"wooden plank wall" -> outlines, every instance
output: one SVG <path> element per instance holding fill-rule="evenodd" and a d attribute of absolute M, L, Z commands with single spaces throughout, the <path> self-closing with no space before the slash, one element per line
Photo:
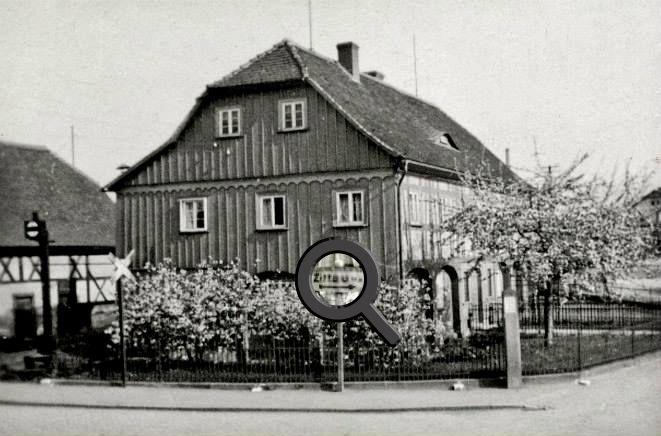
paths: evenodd
<path fill-rule="evenodd" d="M 202 105 L 176 144 L 156 158 L 129 180 L 128 185 L 134 186 L 141 185 L 264 177 L 317 172 L 328 172 L 391 167 L 390 157 L 353 127 L 313 89 L 305 84 L 285 89 L 246 92 L 219 98 Z M 308 130 L 296 132 L 277 132 L 278 100 L 303 96 L 307 100 Z M 242 126 L 243 136 L 235 138 L 216 139 L 215 111 L 218 107 L 240 106 L 242 110 Z"/>
<path fill-rule="evenodd" d="M 395 278 L 398 273 L 398 242 L 396 236 L 396 181 L 391 171 L 339 173 L 306 177 L 217 182 L 193 185 L 186 183 L 130 188 L 118 194 L 118 215 L 124 224 L 118 227 L 118 252 L 122 254 L 131 249 L 136 249 L 136 268 L 171 257 L 180 267 L 193 267 L 209 257 L 224 260 L 238 259 L 242 267 L 251 272 L 278 271 L 294 273 L 298 259 L 309 245 L 324 237 L 335 236 L 358 241 L 370 249 L 380 267 L 380 273 L 384 279 Z M 366 193 L 366 210 L 369 222 L 366 226 L 354 228 L 333 228 L 334 191 L 339 189 L 363 189 Z M 287 197 L 287 230 L 257 231 L 255 214 L 256 194 L 285 193 Z M 208 204 L 208 233 L 179 234 L 178 198 L 206 196 Z"/>

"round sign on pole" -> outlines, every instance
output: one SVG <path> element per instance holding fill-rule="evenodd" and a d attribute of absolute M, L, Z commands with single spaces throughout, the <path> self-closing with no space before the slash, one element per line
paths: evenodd
<path fill-rule="evenodd" d="M 31 221 L 25 224 L 25 233 L 28 238 L 36 238 L 39 234 L 39 225 L 36 221 Z"/>

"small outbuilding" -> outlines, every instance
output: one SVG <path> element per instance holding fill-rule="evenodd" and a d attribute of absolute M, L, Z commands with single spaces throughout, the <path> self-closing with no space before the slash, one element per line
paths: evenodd
<path fill-rule="evenodd" d="M 30 219 L 35 211 L 46 221 L 51 242 L 49 260 L 52 310 L 58 334 L 77 331 L 91 324 L 91 313 L 95 305 L 114 303 L 114 290 L 109 280 L 112 269 L 107 258 L 108 252 L 114 252 L 115 215 L 113 202 L 92 179 L 59 158 L 45 147 L 0 141 L 0 337 L 14 337 L 20 340 L 29 340 L 41 334 L 43 309 L 38 244 L 24 238 L 24 221 Z"/>

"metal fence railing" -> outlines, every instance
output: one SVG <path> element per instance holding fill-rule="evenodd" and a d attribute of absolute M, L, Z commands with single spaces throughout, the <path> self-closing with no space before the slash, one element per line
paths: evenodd
<path fill-rule="evenodd" d="M 131 348 L 127 349 L 127 381 L 257 383 L 278 382 L 331 382 L 337 379 L 337 347 L 333 339 L 289 346 L 263 344 L 245 349 L 218 352 L 200 359 L 191 360 L 182 355 L 157 355 L 145 356 Z M 414 347 L 402 343 L 395 347 L 353 345 L 345 341 L 344 356 L 344 376 L 346 381 L 391 381 L 448 379 L 470 377 L 497 377 L 502 375 L 505 367 L 503 335 L 480 333 L 466 340 L 448 340 L 442 345 L 430 344 L 422 348 Z M 119 381 L 121 376 L 121 363 L 118 353 L 112 353 L 102 358 L 93 358 L 70 354 L 61 354 L 58 360 L 58 376 L 65 377 Z"/>
<path fill-rule="evenodd" d="M 571 302 L 559 304 L 552 305 L 553 337 L 549 344 L 545 337 L 543 304 L 528 305 L 520 308 L 521 350 L 524 375 L 569 372 L 661 349 L 661 307 L 611 303 Z M 127 381 L 233 383 L 239 382 L 254 383 L 283 382 L 295 383 L 336 381 L 338 371 L 338 347 L 333 337 L 316 337 L 294 343 L 287 343 L 266 338 L 251 337 L 249 341 L 238 340 L 234 346 L 209 350 L 195 357 L 181 351 L 164 350 L 158 346 L 127 348 Z M 502 377 L 506 371 L 502 305 L 497 303 L 471 306 L 467 315 L 468 336 L 463 338 L 443 337 L 410 338 L 393 348 L 383 345 L 372 345 L 345 337 L 343 358 L 344 378 L 347 382 L 360 381 L 438 380 L 474 377 Z M 58 353 L 56 377 L 119 381 L 121 377 L 121 359 L 116 345 L 110 343 L 106 335 L 96 334 L 71 339 L 68 347 L 64 340 Z M 151 344 L 160 344 L 159 338 L 150 338 Z"/>
<path fill-rule="evenodd" d="M 553 319 L 552 339 L 548 341 L 545 336 L 545 326 L 544 309 L 542 304 L 526 307 L 520 310 L 521 345 L 523 371 L 524 375 L 579 371 L 589 367 L 635 356 L 644 353 L 661 349 L 661 307 L 646 305 L 580 302 L 570 302 L 561 305 L 556 303 L 550 308 Z"/>

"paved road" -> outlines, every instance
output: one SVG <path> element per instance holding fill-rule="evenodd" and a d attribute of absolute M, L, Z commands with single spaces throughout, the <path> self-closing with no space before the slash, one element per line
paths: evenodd
<path fill-rule="evenodd" d="M 246 405 L 246 401 L 263 405 L 267 403 L 282 407 L 299 404 L 307 397 L 311 404 L 335 406 L 367 401 L 366 406 L 391 405 L 400 402 L 408 404 L 427 404 L 431 398 L 437 398 L 436 404 L 466 404 L 479 402 L 480 396 L 492 403 L 501 398 L 501 403 L 523 402 L 527 404 L 549 407 L 542 411 L 501 410 L 454 412 L 353 413 L 249 412 L 231 413 L 152 411 L 20 406 L 0 406 L 0 434 L 14 435 L 27 434 L 145 434 L 149 435 L 200 434 L 276 434 L 299 435 L 366 434 L 521 435 L 661 435 L 661 359 L 657 359 L 590 378 L 591 386 L 581 386 L 569 381 L 528 387 L 516 392 L 490 389 L 459 392 L 424 390 L 351 392 L 347 395 L 321 392 L 292 392 L 238 393 L 144 388 L 127 391 L 136 400 L 142 395 L 152 395 L 156 403 L 171 395 L 171 404 L 216 397 Z M 30 387 L 43 394 L 37 400 L 52 401 L 55 395 L 64 395 L 63 401 L 76 402 L 97 391 L 99 400 L 110 400 L 118 391 L 111 388 Z M 12 394 L 12 385 L 0 385 L 0 397 L 18 398 L 31 391 L 19 389 Z"/>

